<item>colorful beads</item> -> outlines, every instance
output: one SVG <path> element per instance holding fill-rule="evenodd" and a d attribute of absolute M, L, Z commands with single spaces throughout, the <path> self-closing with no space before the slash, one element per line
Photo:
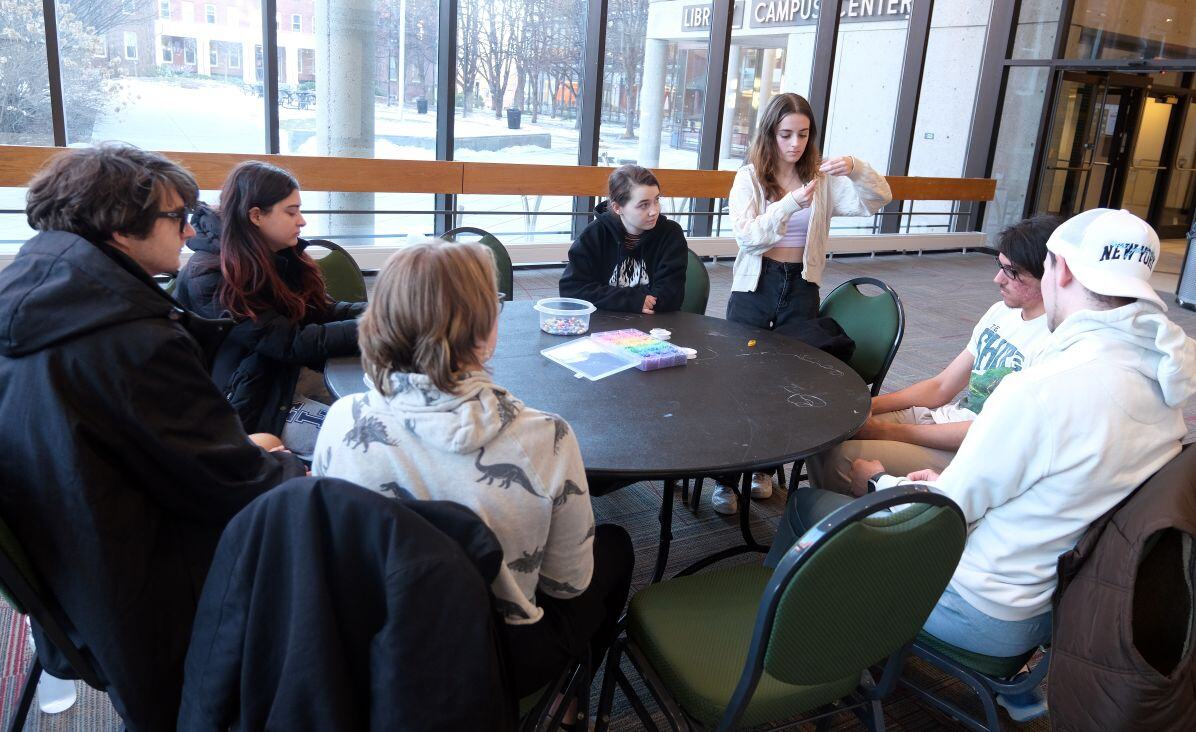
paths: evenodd
<path fill-rule="evenodd" d="M 608 348 L 620 350 L 638 360 L 637 368 L 646 371 L 686 364 L 686 355 L 677 347 L 635 329 L 624 329 L 591 334 L 591 338 L 598 341 Z"/>
<path fill-rule="evenodd" d="M 589 330 L 588 317 L 557 317 L 541 317 L 540 323 L 541 330 L 552 335 L 580 335 L 585 333 Z"/>

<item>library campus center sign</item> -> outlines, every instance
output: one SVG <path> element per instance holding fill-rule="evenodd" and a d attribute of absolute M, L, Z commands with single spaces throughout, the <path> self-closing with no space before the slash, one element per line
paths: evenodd
<path fill-rule="evenodd" d="M 747 4 L 748 27 L 753 28 L 812 25 L 817 23 L 821 0 L 751 0 Z M 842 21 L 878 21 L 907 19 L 910 13 L 912 0 L 843 0 L 840 4 L 840 17 Z M 682 14 L 682 31 L 704 31 L 710 28 L 712 3 L 685 5 Z M 738 0 L 733 4 L 732 27 L 736 29 L 743 28 L 745 0 Z"/>

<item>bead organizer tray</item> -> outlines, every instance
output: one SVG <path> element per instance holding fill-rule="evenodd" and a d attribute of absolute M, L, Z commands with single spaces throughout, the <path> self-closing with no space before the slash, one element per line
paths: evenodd
<path fill-rule="evenodd" d="M 643 371 L 647 371 L 686 365 L 687 356 L 680 348 L 636 329 L 624 329 L 592 333 L 589 337 L 612 351 L 617 351 L 627 355 L 635 360 L 635 367 Z"/>

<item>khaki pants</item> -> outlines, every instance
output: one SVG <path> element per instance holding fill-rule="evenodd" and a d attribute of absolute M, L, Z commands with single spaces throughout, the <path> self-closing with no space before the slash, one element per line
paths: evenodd
<path fill-rule="evenodd" d="M 902 477 L 917 470 L 928 469 L 940 472 L 948 465 L 955 452 L 924 447 L 908 443 L 885 440 L 849 440 L 807 459 L 807 468 L 811 486 L 844 494 L 850 493 L 851 483 L 851 464 L 854 459 L 880 460 L 888 474 Z M 877 415 L 879 421 L 902 424 L 935 424 L 930 415 L 931 410 L 921 407 L 912 407 L 903 410 Z"/>

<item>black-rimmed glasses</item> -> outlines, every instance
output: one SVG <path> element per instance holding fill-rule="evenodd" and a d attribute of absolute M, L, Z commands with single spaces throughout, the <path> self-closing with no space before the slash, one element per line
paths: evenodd
<path fill-rule="evenodd" d="M 193 210 L 186 207 L 182 207 L 178 209 L 170 211 L 159 212 L 154 215 L 155 218 L 166 218 L 179 221 L 179 233 L 182 234 L 185 230 L 187 224 Z"/>
<path fill-rule="evenodd" d="M 1020 271 L 1011 265 L 1002 264 L 998 261 L 999 268 L 1010 280 L 1017 281 L 1020 279 Z"/>

